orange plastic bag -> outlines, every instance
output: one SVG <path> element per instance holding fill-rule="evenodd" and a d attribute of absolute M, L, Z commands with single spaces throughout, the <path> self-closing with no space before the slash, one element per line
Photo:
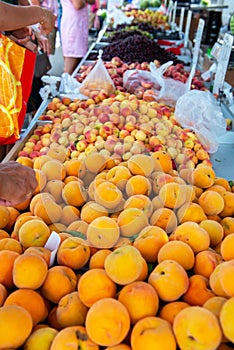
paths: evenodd
<path fill-rule="evenodd" d="M 20 133 L 26 113 L 27 105 L 31 90 L 35 64 L 36 54 L 20 46 L 9 38 L 0 33 L 0 143 L 1 145 L 13 143 L 20 138 Z"/>

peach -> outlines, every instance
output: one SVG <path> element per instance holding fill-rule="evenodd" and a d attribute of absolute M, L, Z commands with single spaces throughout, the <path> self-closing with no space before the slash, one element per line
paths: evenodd
<path fill-rule="evenodd" d="M 88 227 L 87 232 L 87 239 L 90 245 L 97 248 L 111 248 L 115 245 L 119 238 L 120 234 L 120 230 L 118 225 L 114 219 L 109 217 L 103 216 L 99 217 L 98 217 L 91 222 Z"/>
<path fill-rule="evenodd" d="M 163 151 L 159 150 L 151 153 L 154 160 L 154 170 L 162 171 L 165 173 L 170 173 L 172 170 L 173 169 L 172 164 L 172 159 L 169 154 L 165 151 Z"/>
<path fill-rule="evenodd" d="M 219 296 L 214 296 L 210 298 L 203 304 L 203 307 L 209 310 L 210 311 L 219 319 L 220 313 L 224 304 L 227 300 L 226 298 Z"/>
<path fill-rule="evenodd" d="M 224 291 L 229 297 L 233 297 L 234 295 L 234 287 L 232 282 L 232 278 L 234 271 L 234 259 L 220 263 L 222 264 L 220 279 L 221 286 Z"/>
<path fill-rule="evenodd" d="M 15 259 L 20 256 L 20 254 L 14 251 L 3 250 L 1 251 L 0 252 L 0 283 L 4 285 L 7 289 L 11 289 L 15 287 L 13 281 L 13 273 L 12 275 L 14 263 Z"/>
<path fill-rule="evenodd" d="M 234 251 L 233 247 L 234 243 L 234 233 L 231 233 L 225 237 L 222 241 L 220 245 L 220 252 L 222 257 L 225 261 L 234 259 Z"/>
<path fill-rule="evenodd" d="M 120 291 L 118 295 L 118 300 L 125 306 L 129 313 L 132 324 L 136 324 L 139 320 L 149 316 L 155 316 L 158 310 L 159 304 L 159 299 L 157 293 L 153 287 L 147 283 L 143 281 L 135 281 L 123 287 Z"/>
<path fill-rule="evenodd" d="M 120 343 L 122 344 L 119 344 L 115 346 L 106 347 L 104 350 L 131 350 L 130 346 L 129 346 L 126 344 Z"/>
<path fill-rule="evenodd" d="M 34 330 L 32 332 L 28 338 L 27 339 L 24 345 L 24 350 L 42 350 L 40 349 L 46 350 L 50 350 L 51 343 L 52 343 L 55 336 L 58 332 L 57 330 L 51 327 L 49 327 L 45 326 L 45 327 Z"/>
<path fill-rule="evenodd" d="M 99 350 L 99 346 L 92 341 L 90 339 L 87 334 L 85 327 L 81 326 L 71 326 L 63 329 L 58 332 L 55 336 L 53 340 L 51 345 L 50 350 L 62 350 L 69 346 L 70 347 L 76 349 L 80 347 L 81 349 L 83 348 L 87 350 Z"/>
<path fill-rule="evenodd" d="M 197 253 L 195 257 L 195 261 L 193 269 L 194 273 L 201 275 L 207 278 L 209 278 L 211 274 L 217 265 L 222 261 L 222 257 L 217 253 L 214 251 L 207 249 L 209 250 L 204 250 Z"/>
<path fill-rule="evenodd" d="M 48 270 L 46 278 L 44 282 L 41 287 L 41 291 L 42 295 L 50 301 L 54 303 L 58 303 L 61 298 L 65 295 L 71 292 L 75 291 L 77 283 L 77 277 L 74 271 L 70 268 L 66 266 L 61 266 L 57 265 L 59 266 L 54 266 L 49 269 Z"/>
<path fill-rule="evenodd" d="M 137 208 L 143 210 L 146 214 L 148 218 L 151 216 L 153 209 L 153 205 L 151 199 L 147 196 L 143 194 L 136 194 L 127 198 L 124 204 L 124 205 L 123 209 L 132 208 Z"/>
<path fill-rule="evenodd" d="M 80 213 L 79 209 L 74 206 L 70 205 L 66 205 L 62 207 L 62 214 L 60 219 L 60 223 L 64 225 L 66 227 L 68 226 L 76 220 L 78 220 L 80 217 Z"/>
<path fill-rule="evenodd" d="M 49 228 L 46 223 L 41 220 L 37 219 L 33 219 L 28 221 L 23 224 L 19 230 L 19 240 L 21 244 L 24 248 L 27 248 L 33 246 L 44 246 L 50 235 L 50 232 Z"/>
<path fill-rule="evenodd" d="M 219 318 L 222 330 L 226 338 L 233 343 L 234 341 L 233 321 L 234 309 L 234 297 L 231 297 L 224 303 L 221 309 Z"/>
<path fill-rule="evenodd" d="M 154 169 L 154 160 L 152 156 L 151 155 L 141 154 L 134 154 L 128 161 L 128 169 L 130 170 L 133 175 L 142 175 L 147 177 L 150 176 Z"/>
<path fill-rule="evenodd" d="M 62 216 L 62 207 L 58 204 L 56 203 L 54 199 L 48 198 L 46 198 L 42 201 L 38 201 L 35 205 L 34 209 L 33 214 L 40 217 L 47 225 L 51 224 L 55 222 L 59 222 Z"/>
<path fill-rule="evenodd" d="M 122 210 L 119 215 L 117 219 L 117 222 L 119 226 L 121 235 L 125 237 L 130 237 L 134 235 L 139 233 L 144 227 L 148 225 L 148 220 L 147 216 L 145 212 L 138 208 L 127 208 L 123 210 Z"/>
<path fill-rule="evenodd" d="M 198 203 L 203 209 L 206 215 L 216 215 L 220 213 L 221 213 L 224 208 L 224 200 L 221 194 L 218 194 L 220 193 L 208 189 L 202 193 L 198 199 Z"/>
<path fill-rule="evenodd" d="M 85 241 L 77 237 L 69 237 L 64 240 L 63 241 L 60 245 L 57 252 L 57 261 L 59 265 L 67 266 L 75 270 L 77 270 L 85 266 L 89 259 L 90 255 L 90 249 L 88 245 L 87 246 L 86 241 Z"/>
<path fill-rule="evenodd" d="M 161 228 L 156 226 L 151 226 L 149 225 L 145 227 L 139 232 L 139 234 L 132 245 L 137 248 L 141 254 L 142 256 L 147 262 L 154 263 L 157 261 L 158 253 L 160 249 L 164 244 L 168 242 L 168 237 L 165 231 Z"/>
<path fill-rule="evenodd" d="M 224 235 L 224 231 L 222 225 L 218 222 L 214 220 L 206 219 L 208 220 L 203 220 L 198 224 L 207 231 L 210 237 L 210 246 L 213 247 L 214 247 L 222 241 Z"/>
<path fill-rule="evenodd" d="M 66 204 L 75 206 L 76 207 L 82 206 L 87 200 L 87 193 L 85 189 L 81 180 L 77 181 L 71 181 L 65 184 L 65 185 L 62 191 L 62 196 Z"/>
<path fill-rule="evenodd" d="M 214 184 L 216 175 L 215 172 L 212 167 L 205 165 L 204 166 L 201 162 L 201 165 L 195 168 L 193 172 L 193 184 L 198 187 L 201 188 L 205 189 L 208 188 Z"/>
<path fill-rule="evenodd" d="M 192 221 L 196 223 L 200 223 L 202 221 L 207 219 L 207 217 L 204 211 L 200 205 L 196 203 L 192 202 L 186 202 L 178 209 L 177 214 L 178 221 L 179 223 L 183 223 L 188 221 Z"/>
<path fill-rule="evenodd" d="M 4 238 L 0 239 L 0 250 L 10 250 L 18 252 L 20 254 L 24 253 L 23 252 L 23 248 L 20 242 L 15 239 L 8 237 L 9 238 Z"/>
<path fill-rule="evenodd" d="M 172 350 L 176 350 L 176 341 L 170 323 L 158 317 L 150 316 L 142 319 L 137 322 L 134 326 L 131 333 L 131 344 L 132 350 L 150 350 L 155 349 Z"/>
<path fill-rule="evenodd" d="M 185 186 L 187 185 L 183 185 L 173 182 L 172 182 L 164 184 L 160 189 L 159 192 L 159 198 L 162 202 L 165 207 L 172 209 L 176 209 L 180 207 L 185 203 L 186 199 L 186 195 Z"/>
<path fill-rule="evenodd" d="M 113 167 L 106 173 L 106 180 L 107 180 L 114 184 L 121 190 L 122 190 L 125 188 L 126 182 L 130 179 L 132 175 L 129 169 L 125 166 L 120 164 Z"/>
<path fill-rule="evenodd" d="M 172 301 L 174 302 L 169 302 L 162 306 L 159 313 L 159 317 L 167 321 L 172 325 L 173 325 L 174 321 L 175 318 L 178 313 L 185 308 L 190 306 L 189 304 L 183 301 Z"/>
<path fill-rule="evenodd" d="M 195 274 L 193 274 L 193 275 L 189 277 L 189 287 L 182 297 L 183 301 L 184 301 L 192 305 L 202 306 L 207 300 L 215 295 L 209 288 L 209 279 L 201 275 Z"/>
<path fill-rule="evenodd" d="M 111 298 L 104 298 L 97 301 L 92 305 L 88 311 L 86 318 L 86 327 L 87 333 L 91 340 L 95 343 L 101 346 L 113 346 L 118 344 L 122 342 L 125 338 L 129 331 L 130 327 L 130 317 L 128 312 L 126 308 L 122 303 L 115 299 Z"/>
<path fill-rule="evenodd" d="M 94 196 L 94 200 L 99 204 L 103 206 L 107 209 L 109 210 L 113 210 L 115 208 L 119 205 L 120 205 L 123 199 L 123 195 L 119 188 L 114 184 L 108 181 L 102 181 L 95 189 Z"/>
<path fill-rule="evenodd" d="M 146 177 L 142 175 L 133 175 L 132 177 L 128 179 L 125 186 L 125 190 L 128 197 L 135 195 L 140 194 L 148 196 L 151 194 L 152 186 L 150 180 Z"/>
<path fill-rule="evenodd" d="M 142 271 L 143 265 L 143 260 L 141 255 L 137 248 L 136 248 L 131 245 L 125 245 L 116 249 L 106 257 L 104 265 L 105 270 L 108 276 L 116 283 L 121 285 L 125 285 L 129 283 L 134 282 L 140 275 Z"/>
<path fill-rule="evenodd" d="M 80 298 L 78 291 L 74 291 L 63 296 L 59 301 L 58 306 L 56 311 L 57 319 L 57 320 L 61 326 L 63 328 L 71 326 L 84 325 L 86 316 L 88 309 L 83 303 Z"/>
<path fill-rule="evenodd" d="M 104 269 L 95 268 L 85 272 L 79 279 L 77 288 L 79 292 L 79 296 L 84 305 L 90 307 L 98 300 L 105 298 L 114 298 L 117 291 L 117 287 L 115 283 L 107 274 Z"/>
<path fill-rule="evenodd" d="M 44 282 L 47 275 L 48 268 L 47 264 L 43 258 L 37 254 L 28 253 L 20 255 L 15 259 L 12 273 L 13 275 L 13 281 L 16 287 L 21 288 L 29 288 L 35 290 L 41 287 Z"/>
<path fill-rule="evenodd" d="M 7 289 L 1 282 L 0 284 L 0 307 L 2 306 L 4 302 L 7 297 L 8 293 Z"/>
<path fill-rule="evenodd" d="M 191 247 L 186 243 L 182 241 L 178 241 L 174 240 L 176 241 L 170 241 L 165 243 L 159 250 L 157 259 L 159 263 L 160 263 L 165 260 L 173 260 L 178 262 L 185 270 L 189 270 L 193 268 L 195 259 L 194 253 Z"/>
<path fill-rule="evenodd" d="M 189 286 L 189 278 L 186 272 L 182 266 L 177 262 L 173 260 L 164 260 L 156 266 L 150 274 L 148 279 L 148 283 L 154 287 L 158 294 L 160 298 L 164 301 L 174 301 L 180 298 L 187 290 Z"/>
<path fill-rule="evenodd" d="M 180 311 L 175 318 L 173 328 L 177 343 L 181 350 L 189 349 L 190 348 L 202 350 L 213 350 L 217 348 L 221 342 L 222 334 L 221 328 L 218 321 L 216 316 L 211 312 L 203 307 L 197 306 L 191 306 Z"/>
<path fill-rule="evenodd" d="M 172 209 L 166 208 L 157 208 L 152 214 L 150 218 L 150 224 L 153 225 L 158 226 L 165 230 L 167 233 L 171 233 L 177 226 L 177 218 L 175 213 Z"/>
<path fill-rule="evenodd" d="M 177 226 L 175 230 L 172 234 L 172 240 L 178 240 L 183 241 L 188 244 L 189 244 L 195 254 L 203 250 L 208 249 L 210 244 L 210 240 L 209 235 L 206 230 L 201 227 L 196 223 L 191 221 L 187 221 Z"/>
<path fill-rule="evenodd" d="M 233 217 L 234 215 L 234 193 L 232 192 L 227 191 L 221 194 L 223 198 L 224 202 L 224 207 L 222 211 L 219 214 L 221 218 L 228 217 Z"/>
<path fill-rule="evenodd" d="M 30 314 L 32 318 L 33 324 L 34 326 L 40 322 L 44 321 L 44 320 L 47 315 L 47 311 L 45 303 L 43 298 L 37 291 L 30 289 L 18 289 L 9 294 L 4 303 L 4 306 L 9 305 L 17 305 L 22 307 L 27 310 Z"/>
<path fill-rule="evenodd" d="M 225 292 L 221 283 L 222 271 L 224 267 L 227 262 L 222 262 L 215 267 L 213 271 L 210 275 L 209 280 L 209 284 L 212 291 L 218 296 L 224 297 L 228 297 L 228 294 Z"/>
<path fill-rule="evenodd" d="M 33 324 L 32 318 L 29 312 L 24 308 L 18 305 L 9 305 L 0 307 L 0 349 L 4 350 L 5 349 L 16 349 L 23 345 L 26 340 L 30 334 L 32 330 Z"/>
<path fill-rule="evenodd" d="M 234 233 L 234 217 L 227 216 L 221 219 L 220 223 L 223 228 L 224 232 L 224 236 L 226 236 L 231 233 Z"/>
<path fill-rule="evenodd" d="M 82 206 L 80 216 L 81 220 L 82 220 L 90 224 L 95 218 L 103 216 L 108 216 L 108 210 L 103 206 L 99 204 L 94 201 L 89 201 Z"/>
<path fill-rule="evenodd" d="M 48 181 L 44 189 L 44 192 L 46 192 L 50 193 L 53 197 L 56 203 L 58 204 L 63 203 L 62 193 L 63 187 L 64 189 L 65 184 L 63 181 L 59 180 L 52 180 Z"/>
<path fill-rule="evenodd" d="M 47 161 L 42 165 L 41 170 L 46 176 L 47 180 L 48 181 L 57 179 L 58 180 L 64 180 L 66 173 L 65 167 L 62 162 L 59 161 L 55 159 L 52 159 Z"/>
<path fill-rule="evenodd" d="M 104 266 L 105 258 L 113 251 L 109 249 L 100 249 L 91 256 L 89 262 L 89 269 L 98 268 L 103 268 L 104 270 Z"/>
<path fill-rule="evenodd" d="M 84 162 L 76 158 L 71 158 L 73 159 L 66 160 L 64 164 L 66 172 L 66 178 L 72 176 L 74 176 L 78 178 L 83 178 L 86 172 L 86 168 Z"/>
<path fill-rule="evenodd" d="M 87 170 L 95 174 L 96 174 L 102 171 L 105 167 L 106 163 L 106 159 L 104 155 L 100 153 L 96 152 L 95 152 L 88 154 L 84 159 L 84 164 Z"/>

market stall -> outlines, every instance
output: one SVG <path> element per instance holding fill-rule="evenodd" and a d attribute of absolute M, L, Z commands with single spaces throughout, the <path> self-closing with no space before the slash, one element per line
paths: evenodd
<path fill-rule="evenodd" d="M 190 42 L 188 32 L 184 33 L 174 26 L 175 12 L 169 22 L 167 14 L 147 11 L 147 22 L 141 17 L 144 10 L 122 11 L 126 18 L 134 17 L 134 22 L 115 25 L 113 21 L 107 22 L 71 77 L 66 76 L 42 103 L 30 124 L 2 161 L 15 160 L 34 169 L 39 184 L 32 198 L 14 207 L 0 207 L 0 293 L 0 349 L 37 349 L 42 342 L 41 350 L 64 350 L 70 347 L 98 350 L 145 350 L 232 349 L 234 344 L 233 299 L 234 293 L 231 279 L 233 274 L 234 194 L 232 162 L 234 145 L 232 91 L 223 76 L 224 58 L 231 54 L 232 43 L 229 35 L 224 37 L 220 57 L 214 56 L 216 71 L 204 71 L 201 50 L 203 22 L 199 23 L 195 43 Z M 11 332 L 3 332 L 5 323 Z M 150 24 L 150 18 L 154 18 L 154 25 Z"/>

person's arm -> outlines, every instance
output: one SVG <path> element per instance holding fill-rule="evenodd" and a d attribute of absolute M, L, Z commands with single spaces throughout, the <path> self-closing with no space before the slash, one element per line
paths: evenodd
<path fill-rule="evenodd" d="M 7 3 L 0 1 L 0 31 L 9 31 L 21 28 L 38 23 L 40 23 L 44 32 L 50 33 L 53 30 L 56 17 L 49 11 L 38 6 L 19 6 L 11 5 Z"/>
<path fill-rule="evenodd" d="M 29 167 L 21 164 L 15 161 L 10 161 L 5 163 L 0 163 L 0 205 L 9 206 L 13 206 L 22 202 L 31 197 L 35 190 L 38 184 L 37 179 L 36 181 L 35 171 Z"/>

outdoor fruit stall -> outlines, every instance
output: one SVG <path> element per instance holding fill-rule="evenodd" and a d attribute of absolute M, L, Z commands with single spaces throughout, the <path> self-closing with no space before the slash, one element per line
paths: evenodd
<path fill-rule="evenodd" d="M 183 49 L 184 40 L 178 31 L 173 31 L 173 37 L 165 38 L 171 27 L 167 16 L 155 11 L 131 10 L 124 15 L 134 17 L 134 23 L 114 27 L 111 23 L 105 24 L 98 37 L 73 74 L 73 83 L 79 86 L 78 97 L 61 90 L 45 99 L 28 127 L 3 160 L 14 160 L 35 170 L 38 185 L 32 197 L 14 207 L 0 206 L 0 349 L 45 350 L 89 349 L 96 350 L 229 350 L 234 349 L 234 286 L 232 282 L 234 270 L 234 179 L 233 167 L 234 147 L 232 106 L 222 97 L 211 92 L 211 80 L 204 80 L 204 73 L 199 60 L 191 71 L 193 56 Z M 197 127 L 196 120 L 202 121 Z"/>

